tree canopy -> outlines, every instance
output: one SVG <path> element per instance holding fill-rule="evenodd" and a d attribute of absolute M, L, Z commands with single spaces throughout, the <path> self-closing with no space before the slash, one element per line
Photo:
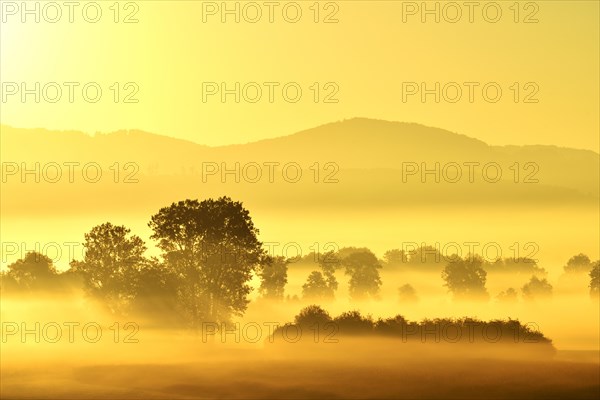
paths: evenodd
<path fill-rule="evenodd" d="M 179 297 L 190 323 L 195 326 L 201 321 L 229 321 L 231 316 L 243 314 L 249 301 L 247 297 L 251 290 L 248 283 L 265 253 L 257 236 L 259 232 L 254 225 L 249 213 L 240 202 L 234 201 L 227 196 L 216 199 L 180 201 L 160 210 L 151 219 L 149 226 L 154 232 L 151 238 L 157 240 L 166 264 L 173 268 L 181 279 Z"/>
<path fill-rule="evenodd" d="M 468 256 L 464 259 L 457 259 L 448 263 L 442 273 L 442 277 L 446 283 L 444 284 L 453 294 L 456 299 L 465 299 L 469 298 L 476 299 L 487 299 L 489 296 L 485 287 L 487 277 L 487 273 L 482 267 L 482 260 L 478 257 L 472 256 Z"/>

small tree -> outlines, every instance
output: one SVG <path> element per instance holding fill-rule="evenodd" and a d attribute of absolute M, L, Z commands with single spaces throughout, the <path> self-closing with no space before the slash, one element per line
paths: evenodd
<path fill-rule="evenodd" d="M 299 314 L 295 316 L 295 324 L 302 327 L 311 327 L 315 325 L 322 327 L 326 324 L 331 322 L 332 319 L 328 312 L 321 307 L 317 305 L 311 305 L 302 309 Z"/>
<path fill-rule="evenodd" d="M 442 273 L 442 277 L 446 283 L 444 284 L 453 294 L 456 299 L 488 299 L 489 296 L 485 287 L 487 277 L 487 273 L 482 267 L 482 260 L 478 257 L 470 255 L 463 259 L 457 258 L 447 264 Z"/>
<path fill-rule="evenodd" d="M 338 255 L 334 251 L 330 251 L 325 253 L 320 257 L 318 262 L 328 286 L 333 293 L 338 289 L 338 282 L 335 276 L 335 271 L 341 267 L 341 261 Z"/>
<path fill-rule="evenodd" d="M 564 267 L 565 272 L 570 273 L 588 273 L 592 267 L 591 261 L 587 255 L 581 253 L 576 255 L 575 255 L 569 259 L 567 263 Z"/>
<path fill-rule="evenodd" d="M 547 273 L 544 268 L 538 266 L 536 260 L 524 257 L 511 258 L 502 259 L 500 258 L 491 263 L 484 263 L 483 267 L 489 274 L 498 273 L 513 274 L 530 276 L 534 275 L 540 278 L 546 277 Z"/>
<path fill-rule="evenodd" d="M 546 279 L 540 279 L 535 276 L 532 276 L 529 282 L 525 284 L 522 288 L 523 297 L 528 300 L 533 300 L 536 298 L 548 298 L 552 296 L 552 287 Z"/>
<path fill-rule="evenodd" d="M 503 291 L 498 294 L 497 299 L 501 302 L 516 302 L 518 293 L 517 292 L 514 288 L 508 288 L 507 290 Z"/>
<path fill-rule="evenodd" d="M 332 320 L 337 326 L 336 328 L 343 334 L 368 334 L 373 332 L 374 323 L 371 316 L 363 317 L 359 311 L 355 310 L 351 311 L 345 312 Z"/>
<path fill-rule="evenodd" d="M 265 298 L 282 300 L 284 296 L 284 290 L 287 283 L 288 261 L 285 257 L 279 256 L 273 257 L 267 256 L 261 264 L 258 270 L 258 275 L 261 279 L 261 283 L 259 290 L 260 294 Z"/>
<path fill-rule="evenodd" d="M 355 252 L 344 258 L 342 262 L 346 269 L 345 273 L 350 276 L 349 287 L 349 292 L 352 299 L 362 299 L 368 297 L 377 298 L 382 282 L 378 270 L 382 267 L 373 252 L 365 251 Z"/>
<path fill-rule="evenodd" d="M 6 279 L 5 284 L 8 287 L 17 287 L 21 290 L 37 290 L 50 289 L 57 281 L 58 274 L 52 260 L 48 257 L 38 252 L 28 252 L 24 257 L 9 265 L 4 279 Z"/>
<path fill-rule="evenodd" d="M 409 284 L 405 284 L 398 289 L 399 293 L 400 302 L 414 302 L 418 301 L 418 295 L 417 297 L 416 291 L 413 286 Z"/>
<path fill-rule="evenodd" d="M 319 271 L 312 271 L 309 276 L 306 283 L 302 286 L 303 292 L 303 297 L 307 299 L 320 300 L 328 300 L 333 299 L 334 293 L 323 274 Z"/>
<path fill-rule="evenodd" d="M 598 260 L 593 263 L 593 266 L 589 274 L 590 278 L 590 293 L 593 298 L 597 298 L 600 297 L 600 260 Z"/>
<path fill-rule="evenodd" d="M 412 267 L 418 267 L 420 268 L 425 266 L 430 267 L 437 266 L 441 267 L 447 260 L 440 252 L 439 249 L 433 246 L 423 245 L 415 250 L 414 252 L 410 252 L 410 256 L 408 262 Z"/>
<path fill-rule="evenodd" d="M 408 262 L 408 257 L 406 253 L 402 250 L 398 249 L 392 249 L 385 252 L 383 258 L 383 259 L 387 266 L 397 267 Z"/>

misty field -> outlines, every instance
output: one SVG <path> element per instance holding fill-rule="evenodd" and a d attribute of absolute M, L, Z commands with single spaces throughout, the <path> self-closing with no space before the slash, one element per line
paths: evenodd
<path fill-rule="evenodd" d="M 598 354 L 572 354 L 546 360 L 463 357 L 457 354 L 443 354 L 443 349 L 436 349 L 437 355 L 402 354 L 395 350 L 395 357 L 386 356 L 385 347 L 364 343 L 370 350 L 354 352 L 340 348 L 328 351 L 325 355 L 300 353 L 295 347 L 284 353 L 263 350 L 236 350 L 224 351 L 219 355 L 211 354 L 199 355 L 194 362 L 159 362 L 86 363 L 70 366 L 64 363 L 28 365 L 16 368 L 2 368 L 2 398 L 41 399 L 194 399 L 213 398 L 236 399 L 403 399 L 430 398 L 506 399 L 597 399 L 600 392 Z"/>
<path fill-rule="evenodd" d="M 297 310 L 284 302 L 254 301 L 237 331 L 217 332 L 206 325 L 198 332 L 182 329 L 165 329 L 137 316 L 118 321 L 119 333 L 115 330 L 114 317 L 93 303 L 67 299 L 47 299 L 38 300 L 3 299 L 2 319 L 4 325 L 1 361 L 1 390 L 3 399 L 295 399 L 423 399 L 448 398 L 465 399 L 597 399 L 600 392 L 600 354 L 599 350 L 556 350 L 552 342 L 525 340 L 514 343 L 512 334 L 507 342 L 486 342 L 476 338 L 475 342 L 451 343 L 443 336 L 436 341 L 436 330 L 426 331 L 415 340 L 361 334 L 343 335 L 338 330 L 330 339 L 327 328 L 317 335 L 310 325 L 303 330 L 303 340 L 270 340 L 269 321 L 290 321 Z M 586 329 L 592 328 L 593 321 L 579 325 L 571 332 L 564 317 L 553 326 L 547 323 L 552 317 L 552 310 L 547 310 L 537 321 L 558 335 L 563 348 L 577 348 L 576 344 L 586 345 Z M 49 325 L 54 321 L 66 321 L 67 314 L 71 321 L 77 321 L 71 342 L 64 322 L 60 322 L 63 337 L 55 343 L 48 342 L 49 336 L 56 336 Z M 586 303 L 560 297 L 553 303 L 562 307 L 581 307 Z M 457 313 L 456 307 L 435 310 L 430 304 L 412 312 Z M 93 323 L 102 327 L 102 336 L 96 341 L 94 330 L 83 331 L 83 325 Z M 25 321 L 14 334 L 7 333 L 6 321 Z M 500 315 L 509 309 L 490 303 L 490 313 Z M 35 340 L 35 321 L 41 321 L 39 342 Z M 126 321 L 139 321 L 137 329 L 126 328 Z M 259 338 L 254 331 L 243 327 L 262 326 Z M 384 310 L 394 307 L 383 302 L 380 306 Z M 23 326 L 30 330 L 23 337 Z M 346 306 L 330 304 L 330 308 Z M 361 304 L 363 310 L 370 304 Z"/>

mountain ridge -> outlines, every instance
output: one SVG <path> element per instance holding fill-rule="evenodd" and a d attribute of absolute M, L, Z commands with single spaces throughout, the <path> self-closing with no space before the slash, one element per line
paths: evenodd
<path fill-rule="evenodd" d="M 441 128 L 420 124 L 415 122 L 393 121 L 362 117 L 352 117 L 354 118 L 344 119 L 323 124 L 310 128 L 305 129 L 292 133 L 280 136 L 242 143 L 238 143 L 213 146 L 200 143 L 196 141 L 138 129 L 121 129 L 116 131 L 106 132 L 96 132 L 91 134 L 75 130 L 53 130 L 45 128 L 21 128 L 6 124 L 0 124 L 0 130 L 9 131 L 17 130 L 31 134 L 57 134 L 62 135 L 69 134 L 79 138 L 100 139 L 108 138 L 140 136 L 157 139 L 166 139 L 181 143 L 185 143 L 209 149 L 229 148 L 233 147 L 269 143 L 280 140 L 310 136 L 327 128 L 334 128 L 341 127 L 346 128 L 351 124 L 361 123 L 372 124 L 388 124 L 397 127 L 401 126 L 417 128 L 419 130 L 427 129 L 431 132 L 438 132 L 443 134 L 449 136 L 475 142 L 490 147 L 551 147 L 561 149 L 577 150 L 599 154 L 593 150 L 546 144 L 520 145 L 513 144 L 497 145 L 492 145 L 481 140 L 467 135 Z"/>
<path fill-rule="evenodd" d="M 0 153 L 3 161 L 32 163 L 39 162 L 96 162 L 105 170 L 116 164 L 136 163 L 140 174 L 197 176 L 203 173 L 206 163 L 211 163 L 213 168 L 230 170 L 238 165 L 278 163 L 280 169 L 291 162 L 311 174 L 308 170 L 316 168 L 326 173 L 326 165 L 333 165 L 340 171 L 339 176 L 359 184 L 348 171 L 387 169 L 396 171 L 399 178 L 408 166 L 422 170 L 442 169 L 448 166 L 461 168 L 463 177 L 468 173 L 467 165 L 477 165 L 479 175 L 485 167 L 501 168 L 502 179 L 519 183 L 538 183 L 552 187 L 571 189 L 597 197 L 600 193 L 600 155 L 590 150 L 566 148 L 552 145 L 514 145 L 492 146 L 480 140 L 439 128 L 428 127 L 421 124 L 359 118 L 354 118 L 321 125 L 285 136 L 241 144 L 212 147 L 185 140 L 137 130 L 123 130 L 91 136 L 79 131 L 54 131 L 43 129 L 25 129 L 3 126 Z M 415 174 L 410 177 L 418 183 L 421 174 Z M 372 182 L 380 178 L 364 177 Z M 399 183 L 389 179 L 388 184 L 393 185 Z"/>

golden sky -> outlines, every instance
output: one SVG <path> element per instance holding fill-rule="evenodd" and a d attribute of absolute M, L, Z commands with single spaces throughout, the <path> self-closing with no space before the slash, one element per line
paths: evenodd
<path fill-rule="evenodd" d="M 229 9 L 239 8 L 239 23 L 235 14 L 222 15 L 223 2 L 179 1 L 119 1 L 76 2 L 70 23 L 69 8 L 58 1 L 59 9 L 47 2 L 27 2 L 30 9 L 39 6 L 39 23 L 35 14 L 23 14 L 21 2 L 2 1 L 0 76 L 2 83 L 2 123 L 14 126 L 106 132 L 121 129 L 140 129 L 212 145 L 246 142 L 288 134 L 328 122 L 356 116 L 414 122 L 459 132 L 495 144 L 549 144 L 599 150 L 599 3 L 595 1 L 549 1 L 527 2 L 480 2 L 471 10 L 461 2 L 427 2 L 429 8 L 439 7 L 439 23 L 434 14 L 422 15 L 422 2 L 379 1 L 297 2 L 226 2 Z M 430 90 L 440 83 L 440 103 L 434 101 L 435 94 L 427 95 L 423 104 L 420 93 L 403 98 L 403 89 L 420 89 L 423 81 Z M 220 94 L 208 95 L 207 89 L 220 90 L 222 81 L 231 90 L 240 82 L 240 103 L 230 93 L 223 104 Z M 22 84 L 36 92 L 35 83 L 40 81 L 39 104 L 32 93 L 22 99 Z M 82 91 L 85 84 L 90 101 L 98 86 L 103 94 L 95 104 L 85 100 Z M 503 91 L 499 101 L 491 102 L 497 86 Z M 455 103 L 446 100 L 455 99 L 458 86 L 463 96 Z M 136 103 L 125 103 L 128 94 L 134 93 Z M 262 98 L 253 104 L 257 88 L 262 91 Z M 303 93 L 297 102 L 293 102 L 298 86 Z M 63 92 L 55 103 L 48 101 L 57 97 L 57 86 Z M 97 23 L 92 22 L 99 8 L 102 13 Z M 469 101 L 469 87 L 473 87 L 473 102 Z M 73 87 L 73 103 L 69 98 L 69 87 Z M 487 83 L 488 101 L 482 92 Z"/>

